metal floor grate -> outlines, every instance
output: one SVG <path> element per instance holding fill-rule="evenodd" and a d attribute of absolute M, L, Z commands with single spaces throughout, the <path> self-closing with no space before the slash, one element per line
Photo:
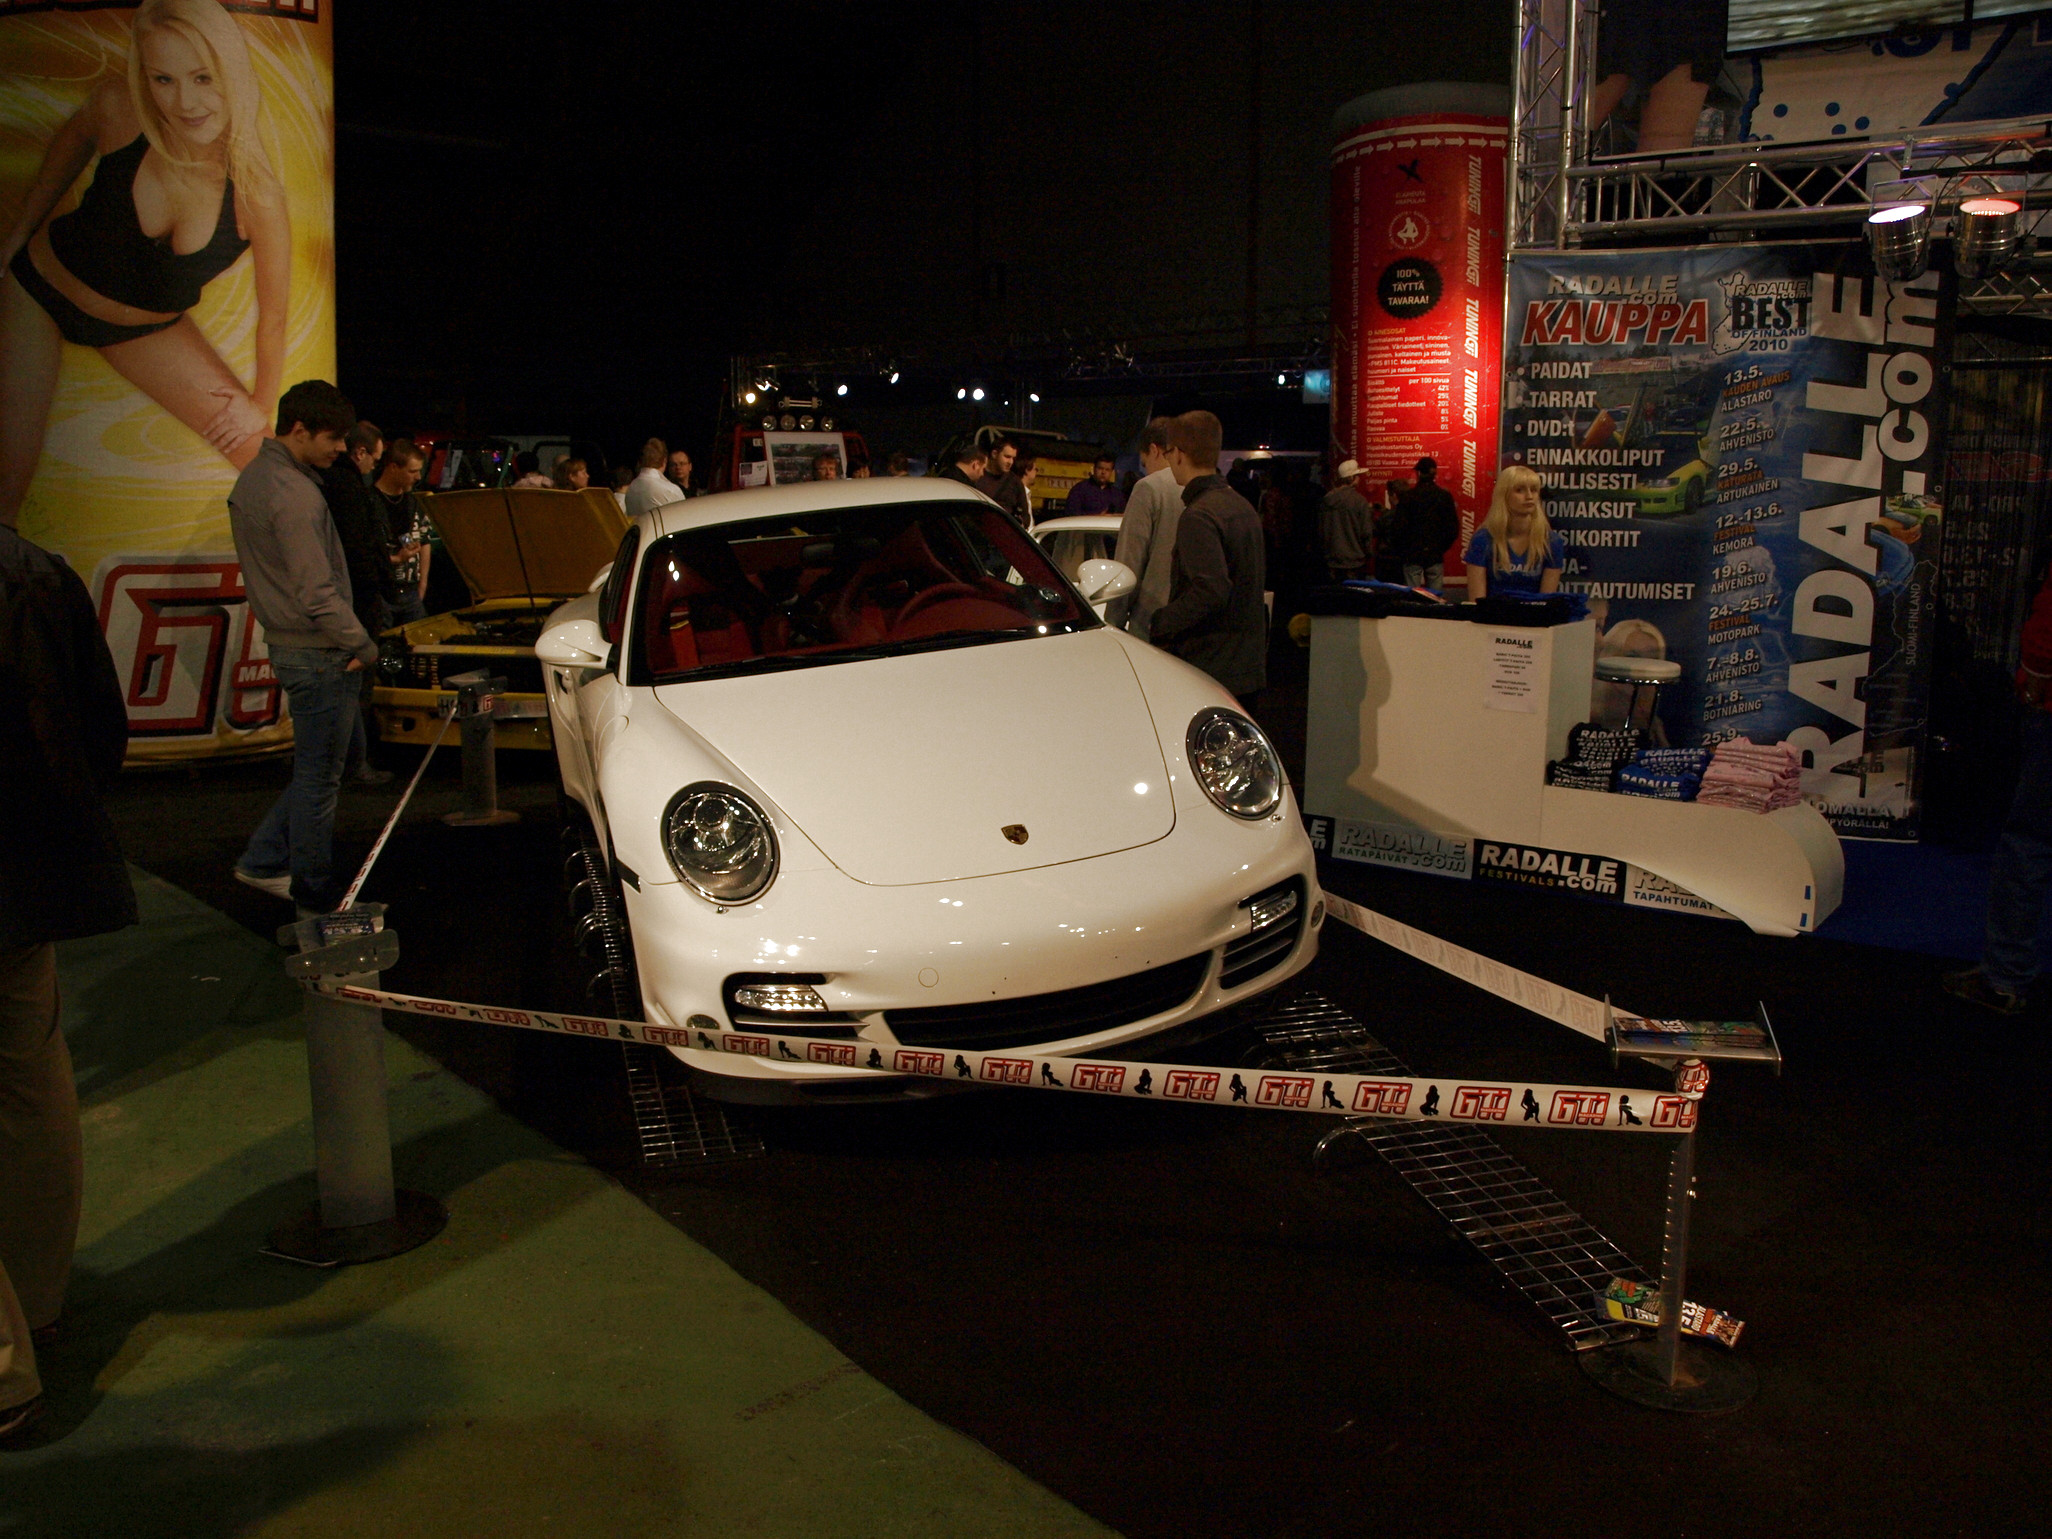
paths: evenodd
<path fill-rule="evenodd" d="M 1612 1277 L 1653 1280 L 1619 1248 L 1481 1130 L 1465 1126 L 1352 1117 L 1317 1145 L 1320 1161 L 1338 1140 L 1358 1139 L 1383 1158 L 1447 1223 L 1562 1332 L 1572 1350 L 1579 1352 L 1642 1338 L 1643 1330 L 1604 1317 L 1596 1300 Z M 1264 1067 L 1370 1074 L 1410 1075 L 1412 1071 L 1351 1016 L 1315 992 L 1287 999 L 1257 1026 Z"/>
<path fill-rule="evenodd" d="M 711 1162 L 757 1158 L 766 1152 L 762 1139 L 733 1120 L 720 1103 L 695 1097 L 668 1054 L 657 1048 L 631 1043 L 622 1046 L 641 1160 L 646 1165 L 675 1165 L 694 1161 Z"/>

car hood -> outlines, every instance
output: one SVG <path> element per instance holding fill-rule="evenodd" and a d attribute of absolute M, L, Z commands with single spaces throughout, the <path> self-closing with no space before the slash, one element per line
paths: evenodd
<path fill-rule="evenodd" d="M 610 493 L 594 487 L 575 492 L 531 487 L 421 493 L 423 503 L 475 601 L 528 596 L 574 597 L 585 592 L 599 569 L 612 560 L 627 527 L 627 519 Z"/>
<path fill-rule="evenodd" d="M 771 674 L 670 684 L 654 691 L 663 705 L 750 779 L 841 871 L 866 884 L 894 886 L 985 876 L 1089 858 L 1153 842 L 1172 831 L 1175 814 L 1163 756 L 1135 671 L 1111 632 L 1097 630 Z"/>

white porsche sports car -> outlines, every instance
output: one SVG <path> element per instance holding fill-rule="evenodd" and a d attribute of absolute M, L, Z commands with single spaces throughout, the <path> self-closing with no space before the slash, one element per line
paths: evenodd
<path fill-rule="evenodd" d="M 1199 671 L 1099 621 L 1090 605 L 1131 589 L 1133 574 L 1112 561 L 1084 562 L 1074 583 L 994 503 L 951 481 L 896 478 L 752 489 L 670 504 L 638 520 L 594 591 L 555 610 L 538 643 L 564 790 L 591 820 L 591 869 L 611 879 L 645 1018 L 691 1035 L 765 1025 L 822 1043 L 809 1062 L 675 1046 L 712 1094 L 751 1101 L 929 1093 L 936 1082 L 851 1074 L 856 1056 L 830 1044 L 924 1047 L 1140 1056 L 1205 1034 L 1205 1018 L 1282 982 L 1310 963 L 1324 912 L 1311 849 L 1273 747 L 1220 686 Z"/>

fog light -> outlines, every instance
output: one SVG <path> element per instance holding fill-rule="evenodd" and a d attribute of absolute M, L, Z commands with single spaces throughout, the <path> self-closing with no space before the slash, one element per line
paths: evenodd
<path fill-rule="evenodd" d="M 1293 888 L 1250 903 L 1249 908 L 1250 931 L 1258 931 L 1286 917 L 1297 908 L 1299 900 L 1297 891 Z"/>
<path fill-rule="evenodd" d="M 1931 212 L 1926 204 L 1912 203 L 1877 210 L 1869 218 L 1867 227 L 1871 250 L 1877 271 L 1890 282 L 1907 282 L 1925 271 Z"/>
<path fill-rule="evenodd" d="M 735 986 L 731 999 L 737 1007 L 769 1013 L 789 1014 L 800 1013 L 827 1013 L 828 1007 L 811 985 L 796 983 L 752 983 Z"/>
<path fill-rule="evenodd" d="M 2021 204 L 2007 198 L 1968 199 L 1960 204 L 1953 231 L 1955 264 L 1959 277 L 1978 280 L 1999 270 L 2016 253 L 2021 229 Z"/>

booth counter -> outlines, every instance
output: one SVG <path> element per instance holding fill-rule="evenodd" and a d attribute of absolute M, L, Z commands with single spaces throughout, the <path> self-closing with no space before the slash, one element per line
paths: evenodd
<path fill-rule="evenodd" d="M 1843 853 L 1828 822 L 1807 803 L 1766 813 L 1547 785 L 1547 761 L 1566 757 L 1570 729 L 1590 717 L 1596 633 L 1592 620 L 1542 627 L 1498 626 L 1448 615 L 1318 616 L 1312 618 L 1306 776 L 1302 804 L 1317 844 L 1332 856 L 1448 876 L 1553 888 L 1600 899 L 1738 919 L 1760 933 L 1790 935 L 1812 931 L 1837 907 L 1843 890 Z"/>

